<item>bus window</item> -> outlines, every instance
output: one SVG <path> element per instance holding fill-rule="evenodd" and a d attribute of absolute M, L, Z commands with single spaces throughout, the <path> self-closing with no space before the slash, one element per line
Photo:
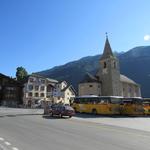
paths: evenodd
<path fill-rule="evenodd" d="M 120 104 L 121 103 L 121 99 L 119 98 L 111 98 L 111 103 L 114 104 Z"/>
<path fill-rule="evenodd" d="M 83 98 L 81 99 L 80 100 L 80 104 L 84 104 L 85 103 L 85 99 Z"/>
<path fill-rule="evenodd" d="M 99 103 L 104 104 L 108 104 L 109 103 L 108 99 L 101 99 L 101 102 Z"/>
<path fill-rule="evenodd" d="M 75 98 L 73 103 L 77 103 L 78 104 L 79 103 L 79 99 L 77 98 Z"/>

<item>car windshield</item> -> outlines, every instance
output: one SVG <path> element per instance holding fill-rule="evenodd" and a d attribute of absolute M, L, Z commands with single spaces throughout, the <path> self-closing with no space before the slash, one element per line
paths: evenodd
<path fill-rule="evenodd" d="M 73 108 L 69 106 L 65 106 L 65 109 L 68 110 L 73 110 Z"/>

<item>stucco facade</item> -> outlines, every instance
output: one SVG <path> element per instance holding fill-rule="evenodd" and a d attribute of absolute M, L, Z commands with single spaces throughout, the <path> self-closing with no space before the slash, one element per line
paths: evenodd
<path fill-rule="evenodd" d="M 121 96 L 126 97 L 141 97 L 141 93 L 140 86 L 133 81 L 134 82 L 129 81 L 131 82 L 128 81 L 128 82 L 121 81 L 121 92 L 122 90 Z"/>
<path fill-rule="evenodd" d="M 81 84 L 80 82 L 79 87 L 79 95 L 99 95 L 100 97 L 101 93 L 101 84 L 96 82 L 87 83 L 89 82 L 85 83 L 83 83 Z"/>
<path fill-rule="evenodd" d="M 68 85 L 66 81 L 61 81 L 63 82 L 57 83 L 55 87 L 56 87 L 54 91 L 54 101 L 55 103 L 59 103 L 70 104 L 70 101 L 73 100 L 71 99 L 75 97 L 75 92 L 74 88 L 70 85 Z"/>
<path fill-rule="evenodd" d="M 24 105 L 30 107 L 36 103 L 36 101 L 41 100 L 47 100 L 52 101 L 53 99 L 53 92 L 55 84 L 59 81 L 47 78 L 44 77 L 36 74 L 32 74 L 28 76 L 25 83 L 24 84 L 24 90 L 23 88 L 24 95 L 23 99 L 24 103 Z"/>

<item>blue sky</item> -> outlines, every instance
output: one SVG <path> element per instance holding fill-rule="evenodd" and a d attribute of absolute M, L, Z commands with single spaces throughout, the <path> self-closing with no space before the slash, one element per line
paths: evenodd
<path fill-rule="evenodd" d="M 113 51 L 126 51 L 136 46 L 141 46 L 150 45 L 150 1 L 148 0 L 0 0 L 0 50 L 1 54 L 0 63 L 0 72 L 10 76 L 15 76 L 16 68 L 19 66 L 23 66 L 30 73 L 48 69 L 58 65 L 62 65 L 70 61 L 73 61 L 85 56 L 92 55 L 101 54 L 103 50 L 105 39 L 105 32 L 108 32 L 109 40 Z M 144 41 L 145 34 L 146 36 Z"/>

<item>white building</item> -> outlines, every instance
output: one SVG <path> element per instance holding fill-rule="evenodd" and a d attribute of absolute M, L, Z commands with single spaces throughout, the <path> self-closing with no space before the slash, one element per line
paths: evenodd
<path fill-rule="evenodd" d="M 23 93 L 24 91 L 23 101 L 25 106 L 30 107 L 31 107 L 36 104 L 39 100 L 41 101 L 45 100 L 50 102 L 51 103 L 59 103 L 70 104 L 70 100 L 75 96 L 75 91 L 71 85 L 68 85 L 66 81 L 60 82 L 59 82 L 56 80 L 48 78 L 36 74 L 32 74 L 28 76 L 25 83 L 24 82 L 24 86 Z"/>
<path fill-rule="evenodd" d="M 75 91 L 73 87 L 71 86 L 73 85 L 68 85 L 66 81 L 62 81 L 62 82 L 57 83 L 55 87 L 54 94 L 54 101 L 55 103 L 59 103 L 70 104 L 70 101 L 73 100 L 71 99 L 75 97 Z"/>
<path fill-rule="evenodd" d="M 25 106 L 29 106 L 30 107 L 36 103 L 36 101 L 41 100 L 51 100 L 52 102 L 53 95 L 53 91 L 56 83 L 58 83 L 58 81 L 53 79 L 47 78 L 44 77 L 36 74 L 32 74 L 28 76 L 24 85 L 24 89 L 23 90 L 24 94 L 23 101 Z"/>

